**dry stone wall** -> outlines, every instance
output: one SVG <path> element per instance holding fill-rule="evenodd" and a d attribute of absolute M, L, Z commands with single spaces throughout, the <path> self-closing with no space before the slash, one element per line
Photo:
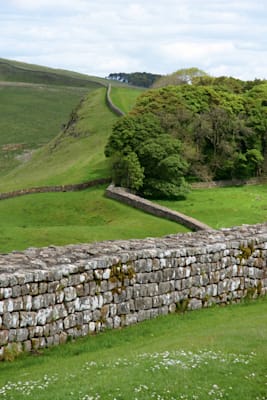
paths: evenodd
<path fill-rule="evenodd" d="M 256 297 L 267 293 L 267 224 L 247 226 L 216 231 L 201 231 L 194 233 L 172 235 L 162 238 L 149 238 L 144 240 L 110 241 L 92 244 L 72 245 L 63 247 L 31 248 L 23 252 L 14 252 L 0 256 L 0 358 L 4 359 L 11 351 L 31 351 L 65 342 L 68 337 L 84 336 L 108 328 L 116 328 L 129 325 L 167 313 L 187 309 L 192 310 L 216 304 L 226 304 L 232 302 L 238 302 L 245 297 Z"/>
<path fill-rule="evenodd" d="M 119 201 L 136 208 L 151 214 L 171 220 L 183 225 L 194 231 L 203 230 L 211 230 L 211 227 L 199 221 L 194 218 L 160 205 L 143 198 L 132 193 L 126 189 L 122 187 L 117 187 L 112 184 L 106 189 L 106 196 Z"/>
<path fill-rule="evenodd" d="M 113 103 L 110 96 L 111 92 L 111 84 L 109 84 L 107 89 L 106 96 L 106 100 L 107 104 L 109 107 L 116 115 L 120 116 L 124 116 L 125 114 L 122 110 Z"/>
<path fill-rule="evenodd" d="M 94 187 L 100 185 L 105 184 L 110 182 L 111 178 L 99 178 L 101 179 L 97 179 L 90 181 L 82 183 L 52 186 L 50 186 L 34 187 L 25 189 L 20 189 L 15 191 L 9 192 L 0 193 L 0 200 L 3 200 L 20 196 L 31 194 L 41 193 L 58 192 L 68 192 L 84 190 L 88 188 Z"/>

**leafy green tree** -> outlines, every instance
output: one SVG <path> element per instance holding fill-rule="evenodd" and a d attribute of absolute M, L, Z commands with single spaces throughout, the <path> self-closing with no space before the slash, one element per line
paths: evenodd
<path fill-rule="evenodd" d="M 121 82 L 127 83 L 131 85 L 149 88 L 155 81 L 161 77 L 161 76 L 162 75 L 143 72 L 139 72 L 127 73 L 119 72 L 121 73 L 110 73 L 108 77 L 108 79 L 117 80 Z"/>
<path fill-rule="evenodd" d="M 119 120 L 115 125 L 106 147 L 106 156 L 111 158 L 114 183 L 135 190 L 147 196 L 167 198 L 176 198 L 186 194 L 188 187 L 185 183 L 183 177 L 188 167 L 187 162 L 183 159 L 181 142 L 177 139 L 163 132 L 157 117 L 149 115 L 129 115 Z"/>
<path fill-rule="evenodd" d="M 141 115 L 137 114 L 130 115 L 130 114 L 118 120 L 113 127 L 112 133 L 107 142 L 105 149 L 105 155 L 108 157 L 116 153 L 120 153 L 126 155 L 136 149 L 140 143 L 142 143 L 149 138 L 155 137 L 163 133 L 163 131 L 160 125 L 159 120 L 156 116 L 150 113 L 146 113 L 145 115 Z"/>
<path fill-rule="evenodd" d="M 165 134 L 153 139 L 149 139 L 142 144 L 137 150 L 140 162 L 144 169 L 145 176 L 142 191 L 147 197 L 162 198 L 176 198 L 185 196 L 189 187 L 185 185 L 184 176 L 188 168 L 188 163 L 182 158 L 181 144 L 179 140 Z"/>
<path fill-rule="evenodd" d="M 247 163 L 248 162 L 249 175 L 256 176 L 260 175 L 262 166 L 264 159 L 264 158 L 258 149 L 251 149 L 246 152 Z"/>
<path fill-rule="evenodd" d="M 262 166 L 264 159 L 264 158 L 260 152 L 256 149 L 251 149 L 244 153 L 246 154 L 242 153 L 235 154 L 235 159 L 233 177 L 238 178 L 248 178 L 252 176 L 256 176 L 260 175 Z"/>
<path fill-rule="evenodd" d="M 143 185 L 144 173 L 144 169 L 141 165 L 135 152 L 131 152 L 127 155 L 123 156 L 119 153 L 114 154 L 111 159 L 111 163 L 112 179 L 115 185 L 121 186 L 131 189 L 129 190 L 137 191 Z"/>

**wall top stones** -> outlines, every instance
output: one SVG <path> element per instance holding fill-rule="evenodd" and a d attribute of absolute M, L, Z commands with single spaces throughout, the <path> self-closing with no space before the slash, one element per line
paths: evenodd
<path fill-rule="evenodd" d="M 183 256 L 191 256 L 199 254 L 212 253 L 223 250 L 227 248 L 240 248 L 240 242 L 246 246 L 251 243 L 267 243 L 267 223 L 254 225 L 243 225 L 239 227 L 227 228 L 215 231 L 216 230 L 194 232 L 170 235 L 160 238 L 149 238 L 141 240 L 134 239 L 130 240 L 107 241 L 89 244 L 85 244 L 62 246 L 52 246 L 41 248 L 30 248 L 22 252 L 14 251 L 12 253 L 0 255 L 0 287 L 6 287 L 36 281 L 53 281 L 56 274 L 60 280 L 62 276 L 85 271 L 91 269 L 103 269 L 120 262 L 125 263 L 130 260 L 155 257 L 159 258 L 171 256 L 175 253 L 176 257 Z"/>

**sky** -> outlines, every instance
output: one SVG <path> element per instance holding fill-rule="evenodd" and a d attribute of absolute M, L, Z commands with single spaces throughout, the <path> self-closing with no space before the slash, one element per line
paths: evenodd
<path fill-rule="evenodd" d="M 61 68 L 103 77 L 113 72 L 149 72 L 167 75 L 182 68 L 198 67 L 213 76 L 232 76 L 244 80 L 267 79 L 267 0 L 112 0 L 0 0 L 0 57 L 57 68 Z"/>

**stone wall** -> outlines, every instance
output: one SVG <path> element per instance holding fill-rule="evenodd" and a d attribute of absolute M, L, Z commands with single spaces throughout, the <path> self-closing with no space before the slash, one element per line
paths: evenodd
<path fill-rule="evenodd" d="M 111 181 L 111 178 L 99 178 L 101 179 L 97 179 L 90 181 L 82 183 L 52 186 L 47 186 L 35 187 L 24 189 L 16 190 L 16 191 L 0 193 L 0 200 L 9 199 L 7 198 L 12 198 L 29 194 L 39 193 L 58 192 L 66 192 L 84 190 L 88 188 L 108 183 Z"/>
<path fill-rule="evenodd" d="M 226 304 L 232 302 L 239 302 L 242 298 L 267 294 L 267 224 L 175 235 L 157 239 L 151 238 L 143 240 L 112 241 L 83 245 L 71 245 L 63 247 L 31 248 L 23 252 L 15 252 L 0 256 L 0 358 L 4 359 L 12 351 L 29 351 L 65 342 L 68 337 L 84 336 L 107 328 L 116 328 L 129 325 L 167 313 L 187 309 L 192 310 L 216 304 Z"/>
<path fill-rule="evenodd" d="M 261 175 L 263 176 L 246 179 L 242 179 L 222 180 L 215 181 L 199 182 L 195 182 L 190 185 L 194 189 L 205 189 L 209 188 L 228 187 L 236 186 L 253 185 L 266 184 L 267 182 L 267 176 L 265 175 Z"/>
<path fill-rule="evenodd" d="M 106 98 L 107 104 L 112 111 L 117 115 L 120 116 L 124 116 L 125 114 L 122 110 L 113 103 L 110 96 L 111 90 L 111 84 L 109 84 L 107 90 L 106 94 Z"/>
<path fill-rule="evenodd" d="M 106 190 L 106 195 L 111 198 L 119 201 L 141 210 L 151 214 L 171 220 L 183 225 L 194 231 L 203 230 L 211 230 L 211 227 L 199 221 L 194 218 L 160 205 L 152 202 L 139 196 L 133 194 L 128 191 L 124 188 L 120 187 L 115 187 L 112 183 Z"/>

